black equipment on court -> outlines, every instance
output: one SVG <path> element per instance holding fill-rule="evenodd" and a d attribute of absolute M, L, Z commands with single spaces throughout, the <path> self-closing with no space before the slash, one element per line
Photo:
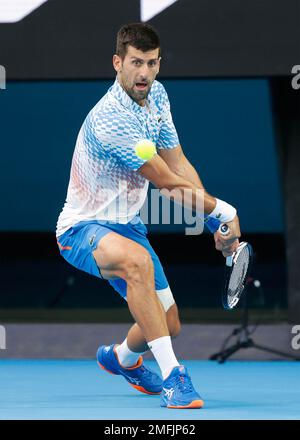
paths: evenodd
<path fill-rule="evenodd" d="M 247 295 L 243 295 L 243 306 L 242 321 L 240 326 L 233 329 L 232 333 L 225 339 L 223 343 L 220 351 L 210 356 L 210 360 L 215 360 L 220 363 L 224 363 L 228 358 L 241 349 L 253 348 L 270 353 L 289 358 L 293 360 L 299 361 L 300 359 L 292 354 L 280 351 L 273 348 L 258 344 L 250 337 L 257 327 L 257 325 L 251 330 L 249 329 L 248 322 L 248 318 Z M 262 290 L 261 284 L 259 280 L 255 280 L 250 277 L 246 280 L 246 284 L 245 288 L 248 287 L 252 284 L 256 288 Z M 236 342 L 228 347 L 229 340 L 234 337 L 236 337 Z"/>

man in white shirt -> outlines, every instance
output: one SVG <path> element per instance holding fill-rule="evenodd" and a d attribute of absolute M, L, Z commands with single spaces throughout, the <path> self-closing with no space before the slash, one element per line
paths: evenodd
<path fill-rule="evenodd" d="M 186 368 L 178 363 L 172 347 L 171 336 L 179 335 L 180 327 L 177 307 L 159 259 L 148 241 L 146 228 L 139 216 L 139 212 L 146 198 L 149 182 L 168 195 L 175 189 L 179 195 L 188 189 L 191 193 L 190 208 L 197 212 L 199 206 L 203 207 L 208 222 L 228 223 L 230 233 L 224 237 L 215 228 L 214 233 L 216 248 L 226 256 L 231 255 L 237 247 L 240 234 L 239 222 L 235 208 L 207 193 L 196 171 L 183 154 L 172 119 L 168 97 L 164 87 L 155 79 L 160 67 L 160 43 L 157 32 L 150 26 L 141 22 L 122 26 L 118 33 L 116 53 L 113 58 L 113 65 L 117 73 L 115 83 L 87 116 L 79 133 L 74 153 L 66 203 L 58 219 L 56 236 L 61 253 L 66 260 L 79 269 L 107 280 L 127 301 L 131 314 L 136 322 L 129 331 L 126 339 L 120 345 L 100 346 L 97 353 L 97 360 L 100 366 L 111 373 L 120 374 L 137 390 L 150 394 L 161 394 L 161 406 L 172 408 L 199 408 L 203 406 L 203 400 L 194 388 Z M 163 379 L 143 365 L 142 354 L 150 348 L 159 365 Z M 152 155 L 146 159 L 137 153 L 136 145 L 145 140 L 152 142 L 155 147 Z"/>

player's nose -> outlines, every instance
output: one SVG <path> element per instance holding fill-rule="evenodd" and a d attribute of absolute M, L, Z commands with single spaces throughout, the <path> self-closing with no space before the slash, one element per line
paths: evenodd
<path fill-rule="evenodd" d="M 140 78 L 141 80 L 146 81 L 147 81 L 147 80 L 149 73 L 149 67 L 147 65 L 143 65 L 143 67 L 142 65 L 139 72 Z"/>

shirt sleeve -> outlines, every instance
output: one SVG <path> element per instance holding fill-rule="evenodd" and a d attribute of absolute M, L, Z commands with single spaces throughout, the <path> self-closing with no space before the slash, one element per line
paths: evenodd
<path fill-rule="evenodd" d="M 147 160 L 142 159 L 136 155 L 135 148 L 136 143 L 144 137 L 136 121 L 130 115 L 124 114 L 119 115 L 115 112 L 108 114 L 102 113 L 100 117 L 95 122 L 94 126 L 95 134 L 104 154 L 116 159 L 118 162 L 132 171 L 138 170 Z"/>
<path fill-rule="evenodd" d="M 162 108 L 163 106 L 161 118 L 162 118 L 162 123 L 157 144 L 157 147 L 161 149 L 171 149 L 179 145 L 179 140 L 178 136 L 172 117 L 170 108 L 170 104 L 167 93 L 162 85 Z"/>

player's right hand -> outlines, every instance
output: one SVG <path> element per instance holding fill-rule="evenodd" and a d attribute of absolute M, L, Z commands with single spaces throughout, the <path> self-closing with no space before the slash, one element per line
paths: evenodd
<path fill-rule="evenodd" d="M 237 249 L 239 245 L 239 239 L 241 235 L 239 220 L 237 214 L 232 221 L 225 223 L 229 226 L 229 231 L 227 235 L 223 235 L 218 229 L 214 234 L 215 244 L 216 249 L 222 252 L 224 257 L 232 255 Z"/>

